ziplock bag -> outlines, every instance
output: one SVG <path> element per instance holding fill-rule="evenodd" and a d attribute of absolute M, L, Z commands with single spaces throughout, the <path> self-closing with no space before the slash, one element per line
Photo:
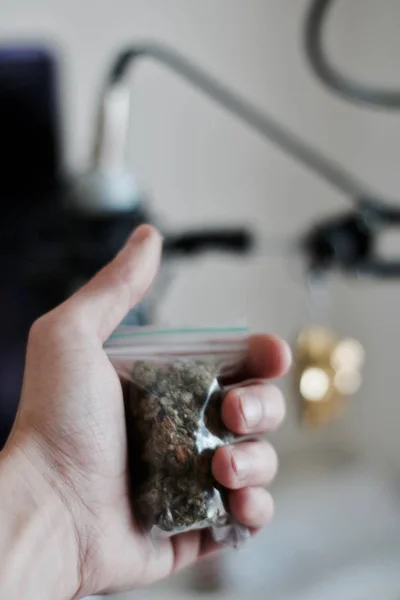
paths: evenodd
<path fill-rule="evenodd" d="M 226 492 L 213 478 L 211 470 L 212 457 L 218 447 L 240 441 L 222 425 L 221 408 L 225 393 L 225 383 L 233 382 L 246 356 L 248 348 L 247 330 L 159 330 L 152 328 L 138 328 L 122 327 L 106 342 L 105 349 L 123 384 L 129 455 L 129 469 L 134 515 L 144 531 L 165 535 L 171 535 L 195 529 L 211 528 L 215 539 L 222 543 L 236 546 L 249 535 L 248 529 L 233 520 L 226 502 Z"/>

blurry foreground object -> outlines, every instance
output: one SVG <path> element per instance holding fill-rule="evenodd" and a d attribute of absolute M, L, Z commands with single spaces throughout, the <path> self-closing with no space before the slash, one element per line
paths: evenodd
<path fill-rule="evenodd" d="M 340 416 L 348 400 L 359 390 L 362 380 L 362 369 L 364 362 L 364 349 L 358 341 L 350 338 L 339 338 L 331 330 L 318 326 L 311 326 L 302 330 L 298 336 L 294 346 L 295 368 L 295 390 L 301 401 L 301 417 L 304 424 L 315 427 L 326 425 Z"/>

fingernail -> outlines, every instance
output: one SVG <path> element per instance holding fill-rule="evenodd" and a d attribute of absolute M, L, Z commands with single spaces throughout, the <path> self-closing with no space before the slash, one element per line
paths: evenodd
<path fill-rule="evenodd" d="M 269 401 L 265 403 L 264 408 L 264 414 L 265 418 L 268 423 L 269 427 L 273 428 L 279 425 L 283 419 L 285 415 L 285 404 L 282 398 L 282 396 L 278 388 L 273 388 L 270 390 L 274 392 L 273 397 L 270 397 Z"/>
<path fill-rule="evenodd" d="M 252 428 L 259 424 L 262 418 L 263 414 L 263 410 L 262 405 L 260 401 L 257 397 L 241 394 L 240 397 L 242 412 L 248 428 Z"/>
<path fill-rule="evenodd" d="M 283 352 L 285 364 L 288 369 L 291 365 L 292 363 L 292 351 L 290 345 L 285 341 L 283 341 Z"/>

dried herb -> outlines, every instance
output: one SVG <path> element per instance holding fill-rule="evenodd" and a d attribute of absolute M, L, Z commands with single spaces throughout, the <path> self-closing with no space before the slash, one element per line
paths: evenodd
<path fill-rule="evenodd" d="M 177 532 L 194 528 L 227 524 L 227 513 L 223 499 L 223 492 L 218 487 L 211 473 L 211 459 L 216 448 L 231 441 L 233 437 L 223 425 L 221 417 L 223 394 L 218 382 L 219 365 L 214 361 L 187 360 L 164 364 L 142 361 L 135 363 L 132 369 L 126 407 L 128 433 L 131 449 L 130 469 L 135 491 L 134 501 L 136 514 L 147 530 L 155 526 L 165 532 Z"/>

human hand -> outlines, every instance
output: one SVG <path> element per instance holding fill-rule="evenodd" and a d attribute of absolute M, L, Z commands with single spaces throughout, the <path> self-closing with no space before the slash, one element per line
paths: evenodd
<path fill-rule="evenodd" d="M 53 536 L 52 544 L 69 547 L 65 562 L 65 582 L 57 600 L 115 591 L 150 584 L 179 570 L 218 548 L 207 531 L 193 531 L 151 544 L 135 523 L 128 497 L 127 476 L 127 453 L 123 398 L 119 378 L 101 346 L 131 308 L 142 298 L 157 272 L 161 248 L 160 235 L 149 226 L 138 229 L 118 256 L 72 297 L 33 324 L 29 339 L 21 405 L 14 428 L 2 457 L 5 461 L 9 460 L 22 475 L 34 471 L 35 476 L 27 475 L 27 479 L 34 488 L 35 504 L 55 507 L 53 518 L 63 521 L 59 538 Z M 277 427 L 285 416 L 282 394 L 265 380 L 284 374 L 290 364 L 290 354 L 286 345 L 275 337 L 260 335 L 252 338 L 243 380 L 252 379 L 258 382 L 231 391 L 224 400 L 223 418 L 227 427 L 238 434 L 264 433 Z M 238 520 L 255 531 L 271 519 L 273 508 L 272 499 L 263 486 L 269 483 L 275 474 L 277 466 L 276 453 L 265 440 L 218 448 L 213 460 L 213 473 L 218 482 L 230 490 L 229 499 L 231 510 Z"/>

